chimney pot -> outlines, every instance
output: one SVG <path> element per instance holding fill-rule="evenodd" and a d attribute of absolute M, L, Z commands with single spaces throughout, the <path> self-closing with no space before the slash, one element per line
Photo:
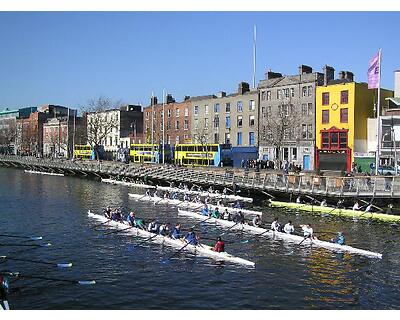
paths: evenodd
<path fill-rule="evenodd" d="M 335 69 L 333 67 L 326 65 L 325 65 L 323 69 L 324 73 L 324 86 L 326 86 L 330 81 L 334 79 L 334 73 Z"/>

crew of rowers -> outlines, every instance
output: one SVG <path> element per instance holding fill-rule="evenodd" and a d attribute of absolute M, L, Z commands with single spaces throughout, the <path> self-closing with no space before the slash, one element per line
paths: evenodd
<path fill-rule="evenodd" d="M 146 226 L 144 219 L 136 217 L 134 212 L 132 211 L 127 215 L 126 221 L 131 227 L 135 227 L 152 233 L 157 234 L 175 239 L 178 239 L 187 244 L 198 245 L 200 244 L 198 235 L 195 233 L 194 228 L 190 228 L 189 232 L 184 236 L 181 233 L 181 226 L 178 222 L 173 229 L 169 222 L 165 223 L 160 223 L 159 220 L 154 219 Z M 120 209 L 115 209 L 113 210 L 108 206 L 104 212 L 106 218 L 119 222 L 123 222 L 122 213 Z M 218 237 L 216 242 L 214 245 L 213 250 L 217 252 L 225 252 L 225 244 L 221 237 Z"/>
<path fill-rule="evenodd" d="M 367 203 L 361 206 L 357 200 L 353 205 L 352 210 L 356 211 L 360 211 L 365 207 L 364 213 L 365 212 L 371 212 L 373 207 L 372 203 Z M 326 199 L 323 199 L 320 203 L 318 200 L 314 199 L 313 198 L 313 202 L 319 202 L 319 204 L 321 207 L 325 207 L 327 206 L 327 202 Z M 343 200 L 339 200 L 336 207 L 339 208 L 339 207 L 343 207 L 344 202 Z M 298 196 L 296 200 L 297 205 L 302 203 L 302 199 L 301 196 Z"/>

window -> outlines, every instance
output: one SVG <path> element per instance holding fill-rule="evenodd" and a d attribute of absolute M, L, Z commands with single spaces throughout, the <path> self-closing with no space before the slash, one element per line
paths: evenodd
<path fill-rule="evenodd" d="M 339 132 L 330 132 L 330 147 L 333 149 L 338 149 L 339 145 Z"/>
<path fill-rule="evenodd" d="M 277 92 L 277 99 L 282 99 L 282 93 L 281 89 L 278 89 Z"/>
<path fill-rule="evenodd" d="M 329 105 L 329 92 L 325 92 L 323 93 L 322 94 L 322 105 Z"/>
<path fill-rule="evenodd" d="M 217 144 L 219 143 L 219 133 L 214 133 L 214 143 Z"/>
<path fill-rule="evenodd" d="M 243 133 L 239 132 L 237 134 L 237 144 L 238 146 L 242 145 L 242 134 Z"/>
<path fill-rule="evenodd" d="M 179 134 L 178 137 L 177 135 L 175 140 L 176 144 L 179 144 L 180 140 Z"/>
<path fill-rule="evenodd" d="M 302 116 L 307 116 L 308 114 L 307 104 L 302 104 Z"/>
<path fill-rule="evenodd" d="M 188 130 L 189 128 L 189 121 L 190 120 L 186 119 L 184 121 L 184 130 Z"/>
<path fill-rule="evenodd" d="M 272 108 L 273 107 L 269 106 L 267 108 L 267 116 L 271 116 L 272 114 Z"/>
<path fill-rule="evenodd" d="M 307 94 L 307 88 L 308 87 L 304 86 L 302 88 L 302 97 L 305 97 Z"/>
<path fill-rule="evenodd" d="M 180 116 L 180 109 L 178 108 L 176 108 L 175 112 L 175 116 L 178 117 Z"/>
<path fill-rule="evenodd" d="M 171 116 L 171 109 L 168 109 L 167 112 L 167 117 L 170 118 Z"/>
<path fill-rule="evenodd" d="M 250 115 L 249 118 L 249 126 L 254 126 L 255 124 L 255 116 L 254 115 Z"/>
<path fill-rule="evenodd" d="M 242 112 L 243 110 L 243 105 L 242 101 L 238 101 L 237 104 L 237 112 Z"/>
<path fill-rule="evenodd" d="M 348 104 L 348 90 L 344 90 L 342 91 L 341 92 L 341 96 L 340 103 L 343 104 Z"/>
<path fill-rule="evenodd" d="M 225 133 L 225 142 L 226 144 L 230 144 L 231 143 L 230 138 L 230 133 Z"/>
<path fill-rule="evenodd" d="M 205 120 L 205 128 L 208 128 L 209 124 L 208 122 L 208 118 L 203 119 Z"/>
<path fill-rule="evenodd" d="M 267 100 L 271 100 L 271 91 L 267 91 L 267 95 L 266 98 Z"/>
<path fill-rule="evenodd" d="M 214 128 L 219 128 L 219 117 L 217 114 L 214 118 L 214 122 L 213 120 L 214 124 Z"/>
<path fill-rule="evenodd" d="M 163 128 L 164 126 L 162 121 L 160 124 L 160 130 L 163 131 Z"/>
<path fill-rule="evenodd" d="M 171 129 L 171 122 L 169 119 L 167 122 L 167 130 Z"/>
<path fill-rule="evenodd" d="M 289 140 L 290 134 L 290 130 L 289 128 L 285 128 L 283 134 L 283 140 Z"/>
<path fill-rule="evenodd" d="M 263 91 L 261 93 L 261 100 L 264 101 L 265 101 L 266 97 L 266 93 L 267 92 Z"/>
<path fill-rule="evenodd" d="M 329 110 L 322 110 L 322 123 L 329 123 Z"/>
<path fill-rule="evenodd" d="M 220 111 L 220 104 L 218 103 L 217 102 L 214 106 L 214 113 L 219 113 Z"/>
<path fill-rule="evenodd" d="M 297 148 L 292 148 L 292 154 L 291 159 L 293 160 L 297 160 Z"/>
<path fill-rule="evenodd" d="M 313 107 L 312 103 L 308 103 L 308 115 L 314 114 L 313 113 Z"/>
<path fill-rule="evenodd" d="M 254 111 L 255 109 L 255 101 L 254 100 L 250 100 L 249 103 L 249 111 Z"/>
<path fill-rule="evenodd" d="M 343 149 L 347 148 L 347 132 L 340 132 L 339 135 L 339 145 L 341 149 Z"/>
<path fill-rule="evenodd" d="M 341 108 L 340 111 L 340 122 L 343 123 L 348 123 L 348 108 Z"/>
<path fill-rule="evenodd" d="M 209 106 L 207 105 L 205 105 L 205 114 L 208 115 L 209 111 Z"/>
<path fill-rule="evenodd" d="M 312 139 L 313 137 L 313 125 L 311 124 L 308 125 L 308 131 L 307 129 L 308 133 L 308 139 Z"/>
<path fill-rule="evenodd" d="M 289 98 L 290 97 L 289 92 L 289 88 L 285 88 L 287 89 L 283 89 L 285 98 Z"/>
<path fill-rule="evenodd" d="M 194 116 L 198 116 L 199 114 L 199 106 L 194 106 Z"/>
<path fill-rule="evenodd" d="M 146 112 L 146 119 L 149 119 L 149 112 Z"/>
<path fill-rule="evenodd" d="M 262 117 L 266 117 L 266 107 L 263 106 L 261 110 L 262 112 Z"/>
<path fill-rule="evenodd" d="M 242 127 L 243 121 L 243 117 L 241 116 L 237 116 L 237 127 Z"/>
<path fill-rule="evenodd" d="M 311 96 L 312 94 L 312 86 L 308 86 L 308 96 Z"/>
<path fill-rule="evenodd" d="M 295 97 L 295 92 L 294 88 L 290 88 L 290 95 L 291 97 Z"/>
<path fill-rule="evenodd" d="M 329 147 L 329 133 L 327 132 L 322 132 L 322 149 L 328 149 Z"/>
<path fill-rule="evenodd" d="M 189 108 L 187 107 L 185 107 L 184 112 L 184 116 L 187 117 L 189 116 Z"/>
<path fill-rule="evenodd" d="M 249 144 L 250 146 L 254 146 L 255 144 L 255 136 L 254 132 L 249 132 Z"/>
<path fill-rule="evenodd" d="M 198 119 L 194 119 L 194 128 L 197 129 L 198 129 L 199 120 Z"/>
<path fill-rule="evenodd" d="M 176 127 L 175 125 L 176 130 L 179 130 L 179 120 L 176 121 Z"/>
<path fill-rule="evenodd" d="M 231 120 L 230 116 L 226 116 L 226 118 L 225 125 L 228 130 L 231 126 Z"/>
<path fill-rule="evenodd" d="M 225 110 L 226 108 L 226 113 L 230 113 L 230 103 L 228 103 L 230 102 L 226 103 L 226 107 Z"/>

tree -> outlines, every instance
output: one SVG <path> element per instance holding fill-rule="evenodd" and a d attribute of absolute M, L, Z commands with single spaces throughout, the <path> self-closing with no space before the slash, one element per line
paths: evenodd
<path fill-rule="evenodd" d="M 107 136 L 118 126 L 119 122 L 119 118 L 108 111 L 119 108 L 122 104 L 121 101 L 114 102 L 110 99 L 105 97 L 97 97 L 99 98 L 89 100 L 86 107 L 83 109 L 87 116 L 87 139 L 88 143 L 94 150 L 96 154 L 96 158 L 99 159 L 99 147 L 104 143 Z"/>
<path fill-rule="evenodd" d="M 13 151 L 13 146 L 15 146 L 16 134 L 17 133 L 16 128 L 16 123 L 15 119 L 5 119 L 7 120 L 3 120 L 0 126 L 0 145 L 6 154 L 11 154 Z"/>
<path fill-rule="evenodd" d="M 210 159 L 209 161 L 208 150 L 208 146 L 210 139 L 210 133 L 208 124 L 206 127 L 206 123 L 199 123 L 201 124 L 197 126 L 194 131 L 194 137 L 195 143 L 198 143 L 202 145 L 203 150 L 205 146 L 207 163 L 209 166 Z"/>

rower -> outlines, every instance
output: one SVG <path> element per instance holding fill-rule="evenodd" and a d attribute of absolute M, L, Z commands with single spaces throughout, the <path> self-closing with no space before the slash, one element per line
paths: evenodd
<path fill-rule="evenodd" d="M 338 232 L 337 237 L 335 239 L 331 239 L 331 242 L 336 243 L 342 245 L 346 244 L 345 243 L 345 238 L 342 232 Z"/>
<path fill-rule="evenodd" d="M 259 216 L 257 214 L 252 220 L 252 225 L 255 227 L 260 227 L 261 225 L 261 220 Z"/>
<path fill-rule="evenodd" d="M 320 204 L 321 207 L 326 207 L 327 206 L 327 202 L 326 199 L 323 199 Z"/>
<path fill-rule="evenodd" d="M 288 220 L 290 221 L 286 224 L 285 224 L 284 228 L 284 232 L 288 234 L 293 234 L 294 232 L 294 227 L 291 220 Z"/>
<path fill-rule="evenodd" d="M 353 206 L 352 210 L 359 210 L 360 208 L 358 201 L 357 200 Z"/>
<path fill-rule="evenodd" d="M 227 195 L 228 191 L 226 187 L 223 189 L 223 194 L 226 195 Z"/>
<path fill-rule="evenodd" d="M 131 211 L 127 217 L 127 219 L 126 219 L 129 225 L 133 227 L 134 225 L 135 227 L 135 215 L 133 211 Z"/>
<path fill-rule="evenodd" d="M 112 210 L 111 210 L 110 206 L 107 206 L 106 210 L 104 211 L 105 217 L 108 217 L 106 218 L 111 219 L 112 216 L 111 213 Z"/>
<path fill-rule="evenodd" d="M 180 183 L 178 187 L 179 189 L 183 189 L 184 187 L 182 183 Z"/>
<path fill-rule="evenodd" d="M 159 229 L 159 234 L 163 236 L 169 236 L 170 230 L 170 223 L 168 222 L 164 224 L 161 224 L 160 228 Z"/>
<path fill-rule="evenodd" d="M 198 243 L 198 238 L 193 228 L 190 228 L 190 229 L 189 233 L 185 236 L 184 240 L 188 243 L 193 245 L 197 245 Z"/>
<path fill-rule="evenodd" d="M 178 200 L 178 193 L 176 192 L 175 191 L 172 195 L 172 199 L 176 200 L 177 198 Z"/>
<path fill-rule="evenodd" d="M 145 195 L 146 196 L 151 197 L 151 194 L 149 189 L 147 189 Z"/>
<path fill-rule="evenodd" d="M 216 207 L 213 211 L 211 215 L 212 218 L 220 219 L 221 214 L 220 213 L 218 209 L 218 207 Z"/>
<path fill-rule="evenodd" d="M 209 193 L 213 193 L 213 189 L 211 185 L 208 190 Z"/>
<path fill-rule="evenodd" d="M 305 225 L 300 225 L 300 226 L 302 229 L 304 238 L 306 239 L 308 238 L 312 239 L 316 239 L 313 235 L 313 230 L 311 226 L 311 224 L 307 224 Z"/>
<path fill-rule="evenodd" d="M 297 205 L 298 204 L 301 204 L 302 203 L 301 196 L 298 196 L 296 200 Z"/>
<path fill-rule="evenodd" d="M 167 191 L 164 195 L 164 199 L 169 199 L 169 192 Z"/>
<path fill-rule="evenodd" d="M 208 205 L 206 204 L 204 204 L 204 206 L 201 211 L 201 215 L 205 216 L 209 216 L 210 214 L 210 210 L 209 212 Z"/>
<path fill-rule="evenodd" d="M 369 204 L 368 204 L 365 210 L 365 212 L 371 212 L 372 208 L 372 203 L 371 203 Z"/>
<path fill-rule="evenodd" d="M 229 212 L 228 213 L 228 209 L 225 209 L 224 213 L 223 214 L 223 219 L 229 221 L 231 220 L 231 216 Z"/>
<path fill-rule="evenodd" d="M 149 223 L 148 227 L 148 231 L 152 233 L 158 233 L 159 231 L 159 224 L 158 220 L 153 220 L 153 221 Z"/>
<path fill-rule="evenodd" d="M 278 219 L 276 216 L 271 224 L 271 230 L 274 231 L 280 231 L 280 225 L 278 221 Z"/>
<path fill-rule="evenodd" d="M 115 221 L 121 222 L 123 221 L 122 217 L 122 213 L 119 209 L 115 209 L 112 214 L 111 219 Z"/>
<path fill-rule="evenodd" d="M 171 237 L 174 239 L 179 239 L 181 238 L 180 229 L 181 225 L 178 223 L 177 223 L 173 230 L 171 234 Z"/>
<path fill-rule="evenodd" d="M 213 249 L 216 252 L 222 252 L 226 251 L 224 249 L 224 243 L 221 237 L 218 237 Z"/>
<path fill-rule="evenodd" d="M 205 199 L 205 203 L 208 204 L 211 202 L 210 196 L 209 198 L 208 195 Z"/>
<path fill-rule="evenodd" d="M 392 212 L 393 204 L 389 204 L 387 210 L 386 209 L 386 214 L 392 214 Z"/>
<path fill-rule="evenodd" d="M 243 206 L 239 200 L 237 200 L 234 205 L 234 208 L 241 209 L 243 208 Z"/>
<path fill-rule="evenodd" d="M 138 228 L 143 229 L 141 230 L 146 230 L 146 227 L 144 219 L 135 217 L 134 224 L 135 222 L 135 227 Z"/>
<path fill-rule="evenodd" d="M 4 300 L 7 304 L 7 296 L 9 292 L 9 286 L 8 282 L 6 278 L 2 276 L 0 276 L 0 307 L 2 307 L 3 307 L 3 302 Z M 5 304 L 3 310 L 4 309 L 7 309 L 8 304 L 6 306 Z M 1 311 L 1 308 L 0 309 Z"/>
<path fill-rule="evenodd" d="M 183 199 L 185 201 L 190 201 L 190 199 L 189 195 L 185 193 Z"/>
<path fill-rule="evenodd" d="M 196 188 L 195 185 L 192 185 L 191 189 L 190 187 L 190 191 L 195 191 Z"/>
<path fill-rule="evenodd" d="M 222 200 L 218 200 L 217 202 L 217 206 L 222 207 L 224 206 Z"/>
<path fill-rule="evenodd" d="M 239 210 L 236 214 L 233 219 L 233 221 L 237 223 L 242 223 L 243 225 L 245 218 L 244 220 L 244 216 L 243 213 Z"/>

